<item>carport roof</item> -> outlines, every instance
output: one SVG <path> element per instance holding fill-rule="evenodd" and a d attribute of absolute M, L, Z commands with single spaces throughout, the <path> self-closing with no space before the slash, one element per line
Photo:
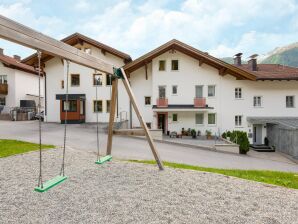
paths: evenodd
<path fill-rule="evenodd" d="M 298 117 L 247 117 L 247 121 L 253 124 L 274 124 L 279 125 L 286 128 L 293 129 L 298 129 Z"/>

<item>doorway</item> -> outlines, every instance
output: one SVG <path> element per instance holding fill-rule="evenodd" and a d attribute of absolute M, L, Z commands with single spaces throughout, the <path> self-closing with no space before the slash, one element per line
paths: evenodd
<path fill-rule="evenodd" d="M 261 145 L 262 143 L 262 129 L 263 125 L 261 124 L 256 124 L 254 125 L 253 126 L 253 144 L 256 145 Z"/>
<path fill-rule="evenodd" d="M 162 129 L 162 131 L 165 135 L 166 134 L 167 128 L 167 113 L 159 113 L 157 114 L 158 118 L 158 123 L 157 125 L 158 129 Z"/>

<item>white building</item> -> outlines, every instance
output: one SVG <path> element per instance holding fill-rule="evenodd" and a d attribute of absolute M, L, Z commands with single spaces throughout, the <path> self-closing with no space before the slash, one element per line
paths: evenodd
<path fill-rule="evenodd" d="M 298 90 L 298 69 L 285 66 L 258 64 L 255 56 L 251 58 L 248 65 L 241 65 L 241 54 L 237 54 L 235 58 L 235 65 L 231 65 L 196 49 L 177 40 L 172 40 L 126 65 L 125 70 L 130 76 L 130 82 L 145 120 L 153 129 L 162 128 L 165 133 L 174 131 L 181 133 L 183 127 L 186 131 L 189 127 L 205 135 L 206 130 L 211 131 L 213 135 L 218 135 L 228 130 L 241 130 L 247 132 L 251 143 L 262 144 L 266 135 L 266 125 L 271 117 L 281 122 L 285 119 L 292 119 L 297 120 L 298 116 L 297 102 Z M 139 122 L 133 112 L 131 122 L 132 127 L 139 127 Z"/>
<path fill-rule="evenodd" d="M 20 100 L 26 100 L 35 101 L 37 107 L 38 103 L 38 93 L 39 95 L 38 82 L 39 82 L 38 73 L 33 67 L 22 63 L 20 57 L 16 55 L 13 57 L 5 56 L 2 49 L 0 49 L 0 104 L 2 111 L 4 106 L 8 112 L 12 107 L 21 107 Z M 41 77 L 41 94 L 43 98 L 44 86 L 43 77 Z"/>
<path fill-rule="evenodd" d="M 96 112 L 99 111 L 99 122 L 107 122 L 109 117 L 109 107 L 111 95 L 111 82 L 110 75 L 76 64 L 70 62 L 69 71 L 69 90 L 70 110 L 68 113 L 68 123 L 96 122 Z M 44 54 L 42 56 L 43 69 L 45 73 L 46 91 L 45 95 L 46 109 L 45 121 L 50 122 L 64 122 L 65 101 L 67 69 L 67 62 L 61 59 Z M 96 41 L 79 33 L 75 33 L 62 40 L 64 42 L 116 66 L 121 67 L 131 60 L 130 56 L 113 48 Z M 119 88 L 117 114 L 118 120 L 127 120 L 129 111 L 129 102 L 126 93 L 124 95 L 124 86 L 120 82 Z M 36 54 L 24 59 L 23 62 L 30 65 L 36 64 L 37 59 Z M 100 74 L 100 83 L 96 83 L 95 74 Z M 96 105 L 96 87 L 98 91 L 98 102 Z"/>

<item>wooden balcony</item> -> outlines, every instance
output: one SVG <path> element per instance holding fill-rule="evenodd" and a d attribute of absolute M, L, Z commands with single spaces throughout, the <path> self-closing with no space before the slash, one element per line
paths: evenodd
<path fill-rule="evenodd" d="M 206 106 L 206 98 L 202 97 L 200 98 L 194 98 L 194 107 L 201 108 L 205 108 Z"/>
<path fill-rule="evenodd" d="M 0 94 L 7 95 L 8 93 L 8 84 L 0 84 Z"/>
<path fill-rule="evenodd" d="M 156 103 L 157 107 L 168 107 L 168 99 L 166 98 L 157 98 L 157 102 Z"/>

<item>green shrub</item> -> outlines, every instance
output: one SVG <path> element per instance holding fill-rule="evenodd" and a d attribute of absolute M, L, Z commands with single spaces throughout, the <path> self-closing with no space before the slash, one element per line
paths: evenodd
<path fill-rule="evenodd" d="M 222 135 L 222 138 L 226 139 L 227 137 L 227 133 L 225 131 Z"/>
<path fill-rule="evenodd" d="M 249 150 L 249 142 L 248 138 L 247 133 L 242 131 L 237 131 L 235 130 L 231 132 L 229 130 L 227 133 L 223 133 L 227 136 L 225 137 L 230 137 L 230 141 L 231 141 L 239 145 L 239 150 L 240 154 L 246 154 Z"/>
<path fill-rule="evenodd" d="M 229 131 L 227 131 L 226 135 L 227 137 L 231 137 L 231 132 Z"/>

